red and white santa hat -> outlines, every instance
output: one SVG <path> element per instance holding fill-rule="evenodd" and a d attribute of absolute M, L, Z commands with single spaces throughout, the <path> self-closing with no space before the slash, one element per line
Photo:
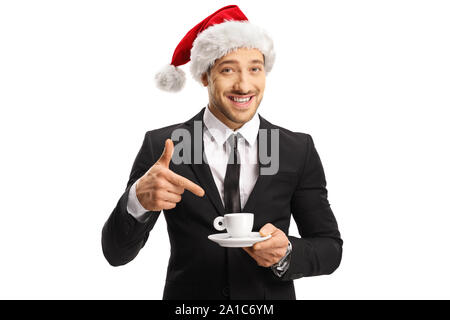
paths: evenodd
<path fill-rule="evenodd" d="M 247 18 L 237 5 L 229 5 L 218 10 L 199 23 L 187 33 L 175 49 L 171 63 L 158 72 L 155 77 L 157 87 L 163 90 L 174 92 L 179 91 L 184 87 L 185 81 L 185 72 L 177 67 L 191 61 L 190 69 L 194 79 L 201 83 L 201 77 L 216 60 L 224 56 L 237 48 L 254 48 L 259 49 L 264 56 L 265 60 L 265 73 L 271 72 L 275 59 L 275 53 L 272 39 L 269 36 L 263 29 L 250 23 Z"/>

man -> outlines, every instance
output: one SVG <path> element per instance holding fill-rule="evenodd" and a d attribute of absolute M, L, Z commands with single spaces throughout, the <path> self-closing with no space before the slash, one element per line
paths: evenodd
<path fill-rule="evenodd" d="M 342 241 L 335 218 L 328 202 L 325 177 L 321 162 L 310 135 L 302 133 L 295 133 L 272 124 L 256 113 L 264 95 L 266 74 L 271 70 L 275 59 L 272 40 L 263 30 L 250 24 L 238 6 L 227 6 L 215 12 L 189 31 L 177 47 L 171 63 L 156 76 L 159 88 L 176 92 L 184 86 L 184 73 L 176 67 L 191 61 L 191 70 L 195 79 L 208 89 L 209 105 L 187 122 L 147 132 L 142 146 L 135 160 L 126 189 L 102 230 L 102 244 L 104 255 L 112 266 L 123 265 L 133 260 L 145 243 L 162 210 L 165 216 L 171 245 L 171 254 L 168 267 L 163 299 L 296 299 L 293 280 L 301 277 L 330 274 L 339 266 L 342 254 Z M 270 239 L 255 243 L 252 247 L 230 248 L 222 247 L 207 238 L 214 233 L 213 221 L 217 216 L 232 212 L 254 212 L 254 228 L 263 236 L 270 234 Z M 271 170 L 261 150 L 267 145 L 275 163 L 275 170 Z M 291 214 L 296 222 L 301 238 L 288 235 Z M 198 162 L 196 140 L 198 124 L 200 124 L 200 146 L 203 157 Z M 180 137 L 182 133 L 189 133 L 174 146 L 173 140 Z"/>

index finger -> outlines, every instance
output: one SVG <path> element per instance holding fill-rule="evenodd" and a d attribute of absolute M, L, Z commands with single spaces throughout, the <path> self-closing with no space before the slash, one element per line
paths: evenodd
<path fill-rule="evenodd" d="M 200 197 L 204 196 L 205 192 L 202 188 L 193 182 L 186 178 L 171 171 L 167 174 L 167 179 L 172 183 L 190 191 L 194 194 Z"/>

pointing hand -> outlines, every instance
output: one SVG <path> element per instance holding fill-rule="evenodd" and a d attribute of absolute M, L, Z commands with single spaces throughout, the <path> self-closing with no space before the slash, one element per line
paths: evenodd
<path fill-rule="evenodd" d="M 150 211 L 158 211 L 166 209 L 173 209 L 177 203 L 181 201 L 181 196 L 184 192 L 185 189 L 200 197 L 204 196 L 204 190 L 199 186 L 186 178 L 175 173 L 168 168 L 173 154 L 174 148 L 172 140 L 168 139 L 165 142 L 165 147 L 163 152 L 159 159 L 138 181 L 136 187 L 136 194 L 139 201 L 144 208 Z"/>

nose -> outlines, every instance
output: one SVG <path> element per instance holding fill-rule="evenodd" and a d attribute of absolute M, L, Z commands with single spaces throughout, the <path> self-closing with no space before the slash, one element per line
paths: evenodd
<path fill-rule="evenodd" d="M 244 94 L 249 92 L 250 90 L 251 92 L 251 86 L 250 82 L 249 77 L 245 72 L 239 72 L 237 75 L 233 88 L 234 90 L 240 92 Z"/>

